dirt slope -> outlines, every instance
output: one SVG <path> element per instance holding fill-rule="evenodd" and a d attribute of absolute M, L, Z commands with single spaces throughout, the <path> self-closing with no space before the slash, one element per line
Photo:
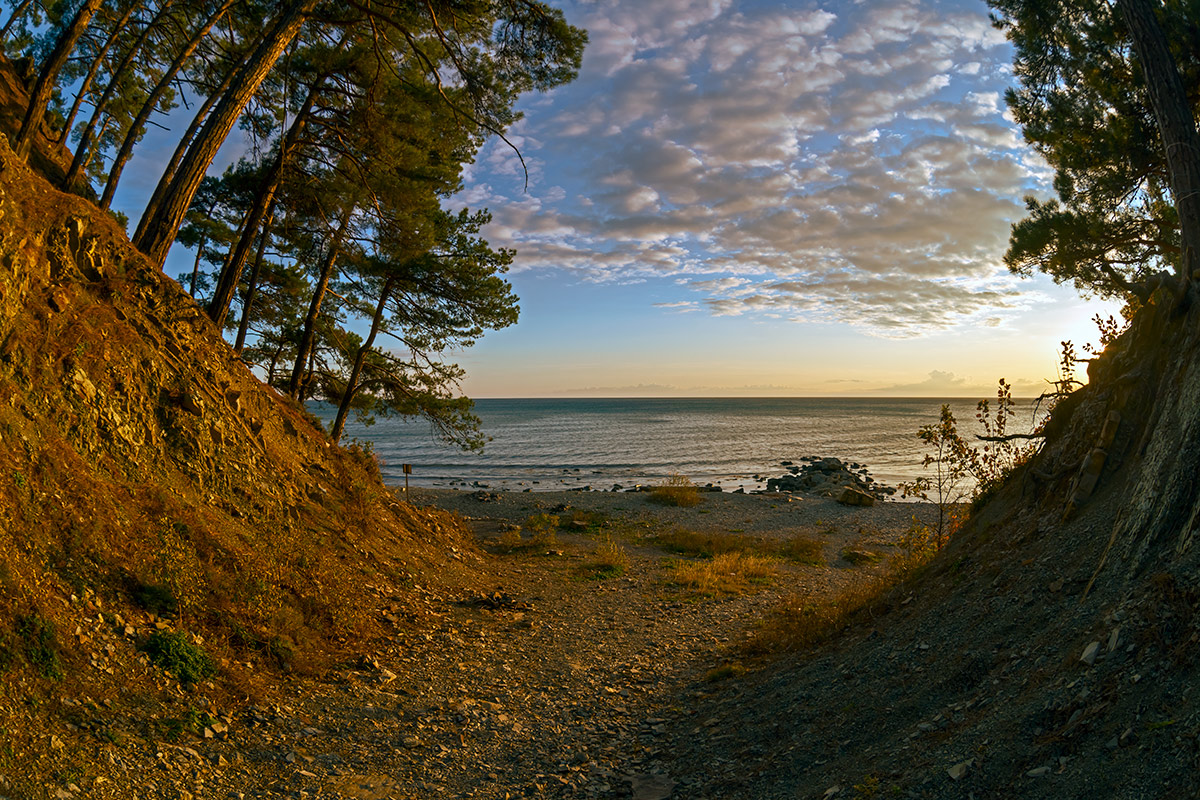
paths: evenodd
<path fill-rule="evenodd" d="M 0 727 L 4 732 L 0 777 L 22 788 L 15 796 L 38 796 L 38 785 L 62 786 L 77 765 L 94 762 L 104 741 L 71 719 L 81 703 L 102 703 L 115 715 L 146 704 L 169 703 L 144 716 L 147 737 L 217 707 L 254 697 L 293 669 L 318 673 L 380 632 L 376 591 L 402 596 L 411 576 L 458 564 L 461 528 L 445 514 L 413 509 L 383 487 L 370 454 L 333 448 L 308 416 L 262 385 L 232 354 L 194 302 L 132 250 L 113 219 L 82 199 L 59 193 L 25 167 L 0 136 Z M 157 638 L 163 665 L 199 658 L 200 674 L 181 687 L 174 672 L 153 665 L 145 649 Z"/>

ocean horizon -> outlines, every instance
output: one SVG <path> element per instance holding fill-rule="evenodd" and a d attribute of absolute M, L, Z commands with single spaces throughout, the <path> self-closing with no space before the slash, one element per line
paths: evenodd
<path fill-rule="evenodd" d="M 799 462 L 806 457 L 833 457 L 865 465 L 876 480 L 891 487 L 921 476 L 925 449 L 917 434 L 920 427 L 937 422 L 942 404 L 949 404 L 965 437 L 979 430 L 975 417 L 978 398 L 744 397 L 571 398 L 483 398 L 475 400 L 475 411 L 489 440 L 482 453 L 465 452 L 436 440 L 430 425 L 420 419 L 380 418 L 369 427 L 353 419 L 345 426 L 344 441 L 368 442 L 382 462 L 382 476 L 389 485 L 404 485 L 403 464 L 411 465 L 410 486 L 440 488 L 484 488 L 509 491 L 618 490 L 659 483 L 672 475 L 683 475 L 699 485 L 714 484 L 726 490 L 764 490 L 766 480 L 786 473 L 783 461 Z M 1034 399 L 1017 399 L 1012 431 L 1032 429 L 1037 406 Z M 333 407 L 313 402 L 309 408 L 326 423 L 334 417 Z"/>

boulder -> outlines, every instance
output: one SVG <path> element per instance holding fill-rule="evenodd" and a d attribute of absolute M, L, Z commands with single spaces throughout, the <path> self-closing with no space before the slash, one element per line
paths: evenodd
<path fill-rule="evenodd" d="M 837 497 L 837 502 L 844 505 L 859 506 L 873 506 L 875 503 L 875 498 L 870 494 L 848 486 L 843 488 L 842 492 Z"/>

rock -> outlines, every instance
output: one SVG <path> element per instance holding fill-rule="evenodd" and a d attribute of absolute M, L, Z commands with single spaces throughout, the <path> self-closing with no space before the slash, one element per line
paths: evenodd
<path fill-rule="evenodd" d="M 626 776 L 626 780 L 631 784 L 633 800 L 667 800 L 671 795 L 676 785 L 675 781 L 664 775 L 640 775 L 635 774 Z"/>
<path fill-rule="evenodd" d="M 1051 771 L 1050 767 L 1046 766 L 1039 767 L 1028 770 L 1025 776 L 1032 777 L 1040 777 L 1049 774 Z"/>
<path fill-rule="evenodd" d="M 837 498 L 837 502 L 844 505 L 859 506 L 873 506 L 875 503 L 875 498 L 865 492 L 849 487 L 845 487 Z"/>
<path fill-rule="evenodd" d="M 974 758 L 958 763 L 947 769 L 948 776 L 956 781 L 961 779 L 966 776 L 971 766 L 973 766 Z"/>
<path fill-rule="evenodd" d="M 184 410 L 194 415 L 199 416 L 203 415 L 204 411 L 203 401 L 198 392 L 193 389 L 183 393 L 180 399 L 180 407 Z"/>
<path fill-rule="evenodd" d="M 1113 652 L 1118 647 L 1120 640 L 1120 633 L 1121 629 L 1118 625 L 1111 632 L 1107 645 L 1107 652 Z"/>
<path fill-rule="evenodd" d="M 53 290 L 48 303 L 55 312 L 61 313 L 69 307 L 71 300 L 70 295 L 65 289 L 58 287 Z"/>
<path fill-rule="evenodd" d="M 1099 653 L 1100 647 L 1100 641 L 1093 641 L 1085 648 L 1081 656 L 1080 661 L 1089 666 L 1093 665 Z"/>

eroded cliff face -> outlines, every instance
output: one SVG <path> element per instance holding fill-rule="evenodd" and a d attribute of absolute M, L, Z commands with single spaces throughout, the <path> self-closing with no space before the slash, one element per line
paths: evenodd
<path fill-rule="evenodd" d="M 42 681 L 20 620 L 46 620 L 56 630 L 64 680 L 138 683 L 164 676 L 134 657 L 146 631 L 162 626 L 201 640 L 232 680 L 246 661 L 277 671 L 327 662 L 378 630 L 370 595 L 395 589 L 422 571 L 448 560 L 443 554 L 463 536 L 456 522 L 440 514 L 413 509 L 381 484 L 370 454 L 333 447 L 308 415 L 263 385 L 232 353 L 190 297 L 133 251 L 119 225 L 84 199 L 59 193 L 23 165 L 0 136 L 0 564 L 0 660 L 7 664 L 9 694 L 31 690 L 20 681 Z M 70 632 L 99 615 L 120 629 L 121 652 L 101 660 L 70 647 Z"/>

